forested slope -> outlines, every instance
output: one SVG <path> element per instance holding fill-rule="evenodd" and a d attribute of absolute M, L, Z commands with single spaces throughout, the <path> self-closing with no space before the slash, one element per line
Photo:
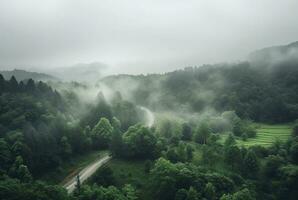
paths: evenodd
<path fill-rule="evenodd" d="M 298 118 L 298 60 L 284 60 L 275 64 L 265 65 L 260 63 L 246 62 L 230 64 L 207 65 L 199 67 L 190 67 L 161 75 L 141 75 L 137 76 L 125 75 L 113 76 L 102 79 L 105 83 L 116 90 L 122 91 L 127 93 L 128 98 L 137 103 L 143 105 L 147 105 L 156 110 L 175 110 L 181 112 L 195 112 L 202 113 L 209 109 L 221 112 L 228 110 L 235 110 L 238 115 L 242 118 L 248 118 L 260 122 L 280 123 L 292 121 Z M 126 84 L 129 90 L 122 89 Z"/>

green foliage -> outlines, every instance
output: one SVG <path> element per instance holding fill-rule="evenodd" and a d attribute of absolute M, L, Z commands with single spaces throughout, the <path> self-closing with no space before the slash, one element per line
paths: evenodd
<path fill-rule="evenodd" d="M 285 162 L 285 161 L 281 156 L 277 155 L 270 155 L 265 159 L 265 163 L 262 170 L 266 177 L 272 177 L 272 178 L 277 176 L 279 171 L 279 169 Z"/>
<path fill-rule="evenodd" d="M 229 135 L 226 139 L 224 143 L 224 146 L 227 147 L 232 146 L 236 144 L 236 141 L 233 135 L 231 134 L 229 134 Z"/>
<path fill-rule="evenodd" d="M 127 75 L 111 76 L 103 80 L 106 84 L 111 86 L 120 91 L 122 87 L 128 80 L 138 86 L 133 89 L 131 97 L 135 102 L 147 105 L 158 110 L 166 110 L 171 111 L 179 109 L 183 111 L 187 110 L 193 113 L 201 112 L 206 108 L 213 108 L 218 112 L 234 110 L 237 115 L 243 119 L 250 119 L 254 121 L 261 122 L 280 123 L 293 121 L 298 118 L 297 93 L 298 76 L 297 61 L 288 60 L 288 62 L 284 62 L 277 65 L 268 66 L 269 70 L 264 66 L 258 68 L 248 62 L 229 64 L 208 65 L 197 67 L 190 67 L 180 70 L 160 75 L 153 74 L 145 76 L 143 75 L 135 76 Z"/>
<path fill-rule="evenodd" d="M 204 190 L 204 195 L 207 199 L 214 200 L 216 197 L 216 193 L 215 188 L 212 183 L 208 182 L 205 187 Z"/>
<path fill-rule="evenodd" d="M 187 199 L 188 194 L 186 193 L 188 193 L 186 189 L 182 188 L 183 189 L 180 189 L 176 192 L 175 197 L 175 199 L 173 200 L 183 200 Z"/>
<path fill-rule="evenodd" d="M 136 106 L 132 103 L 127 101 L 124 101 L 120 99 L 115 102 L 113 106 L 113 112 L 116 117 L 121 121 L 121 129 L 122 131 L 126 131 L 130 126 L 134 125 L 139 122 L 139 117 Z"/>
<path fill-rule="evenodd" d="M 255 177 L 258 172 L 260 167 L 259 164 L 256 154 L 251 150 L 248 150 L 245 156 L 243 162 L 244 168 L 244 174 L 249 177 Z"/>
<path fill-rule="evenodd" d="M 256 133 L 256 129 L 251 125 L 251 122 L 238 120 L 234 125 L 233 128 L 233 134 L 236 136 L 242 136 L 243 138 L 247 137 L 248 138 L 252 138 L 256 137 L 257 131 Z"/>
<path fill-rule="evenodd" d="M 271 128 L 258 128 L 258 134 L 249 119 L 264 122 L 288 122 L 298 118 L 297 95 L 297 70 L 286 65 L 274 66 L 271 73 L 253 67 L 248 63 L 239 63 L 228 67 L 218 66 L 211 66 L 199 68 L 191 68 L 162 75 L 137 76 L 139 82 L 131 97 L 132 101 L 148 105 L 157 110 L 168 111 L 198 112 L 210 107 L 223 115 L 207 118 L 192 132 L 195 123 L 182 123 L 172 120 L 164 120 L 158 123 L 158 127 L 150 129 L 141 125 L 135 125 L 139 120 L 138 108 L 133 103 L 123 100 L 119 91 L 109 105 L 101 92 L 94 105 L 85 105 L 86 115 L 79 119 L 79 101 L 73 91 L 63 96 L 43 82 L 36 82 L 31 79 L 20 83 L 12 76 L 7 82 L 0 74 L 0 199 L 75 199 L 79 200 L 110 199 L 135 200 L 140 190 L 149 194 L 149 198 L 170 200 L 227 199 L 236 200 L 249 199 L 297 199 L 298 162 L 297 125 L 293 128 L 293 138 L 285 142 L 289 135 L 289 130 L 283 126 Z M 125 163 L 117 168 L 101 167 L 90 181 L 97 184 L 92 186 L 84 185 L 73 195 L 67 195 L 65 190 L 57 186 L 51 186 L 34 181 L 30 172 L 35 176 L 58 167 L 62 159 L 71 161 L 74 155 L 87 152 L 92 148 L 109 148 L 114 157 L 121 157 Z M 255 147 L 247 149 L 238 145 L 263 144 L 270 147 L 276 135 L 282 138 L 270 148 Z M 225 141 L 223 146 L 216 141 L 220 133 L 232 132 Z M 126 181 L 131 181 L 137 190 L 128 185 L 120 189 Z M 193 162 L 194 152 L 200 162 Z M 160 155 L 164 157 L 154 161 L 143 159 L 154 159 Z M 135 158 L 142 163 L 137 166 Z M 197 144 L 190 142 L 192 137 Z"/>
<path fill-rule="evenodd" d="M 61 151 L 62 157 L 67 159 L 72 154 L 72 150 L 71 145 L 70 145 L 67 137 L 65 136 L 63 136 L 60 141 Z"/>
<path fill-rule="evenodd" d="M 167 160 L 160 158 L 156 162 L 150 173 L 151 187 L 151 191 L 154 192 L 154 199 L 168 199 L 181 198 L 185 195 L 194 199 L 201 197 L 199 194 L 203 194 L 207 198 L 216 198 L 223 193 L 232 191 L 234 187 L 234 183 L 228 178 L 217 174 L 200 172 L 200 171 L 196 166 L 180 163 L 174 164 Z M 190 189 L 187 193 L 184 189 L 187 189 L 191 187 L 194 189 Z"/>
<path fill-rule="evenodd" d="M 75 195 L 77 200 L 92 200 L 96 199 L 105 200 L 136 200 L 137 198 L 136 192 L 134 188 L 133 188 L 129 185 L 127 185 L 121 189 L 117 189 L 116 187 L 112 186 L 107 187 L 107 188 L 101 186 L 97 186 L 96 184 L 91 187 L 86 185 L 84 185 L 81 189 L 81 191 Z"/>
<path fill-rule="evenodd" d="M 30 182 L 32 179 L 31 175 L 26 165 L 24 165 L 23 158 L 21 156 L 17 156 L 15 161 L 9 170 L 9 174 L 10 176 L 18 179 L 22 181 L 23 182 Z"/>
<path fill-rule="evenodd" d="M 280 168 L 281 175 L 279 180 L 281 180 L 279 185 L 275 188 L 276 190 L 277 191 L 273 191 L 279 199 L 296 199 L 298 194 L 297 188 L 298 182 L 298 166 L 290 164 L 291 165 L 286 165 Z"/>
<path fill-rule="evenodd" d="M 257 146 L 269 147 L 273 145 L 277 140 L 281 142 L 286 142 L 291 135 L 291 126 L 288 124 L 281 124 L 283 125 L 277 124 L 271 125 L 265 124 L 255 124 L 251 126 L 255 126 L 257 132 L 256 137 L 252 138 L 247 137 L 246 141 L 243 140 L 243 134 L 240 139 L 239 137 L 235 137 L 237 145 L 246 147 Z M 225 134 L 221 135 L 221 138 L 224 139 L 226 138 L 228 134 Z"/>
<path fill-rule="evenodd" d="M 35 174 L 35 175 L 53 167 L 57 167 L 62 157 L 59 150 L 60 141 L 65 133 L 65 129 L 69 113 L 66 111 L 68 107 L 63 100 L 58 92 L 55 91 L 45 83 L 39 82 L 37 84 L 30 78 L 26 83 L 22 82 L 18 83 L 14 77 L 13 77 L 8 81 L 1 79 L 0 83 L 3 90 L 0 93 L 0 129 L 1 133 L 0 135 L 2 147 L 8 146 L 11 152 L 6 152 L 9 160 L 8 163 L 1 165 L 7 172 L 8 168 L 8 165 L 12 163 L 16 156 L 21 156 L 29 170 Z M 21 170 L 26 171 L 24 167 Z"/>
<path fill-rule="evenodd" d="M 195 143 L 196 142 L 202 144 L 206 144 L 207 142 L 208 137 L 210 136 L 211 132 L 209 125 L 206 123 L 201 123 L 198 128 L 194 136 Z"/>
<path fill-rule="evenodd" d="M 200 198 L 200 194 L 196 191 L 198 190 L 193 189 L 195 188 L 191 186 L 187 192 L 187 196 L 186 200 L 199 200 Z"/>
<path fill-rule="evenodd" d="M 0 179 L 0 199 L 7 200 L 19 200 L 17 199 L 28 200 L 38 199 L 45 200 L 66 200 L 71 199 L 67 194 L 66 190 L 59 186 L 48 185 L 40 182 L 22 183 L 17 180 L 8 178 L 4 179 Z"/>
<path fill-rule="evenodd" d="M 189 190 L 187 190 L 183 188 L 178 190 L 175 195 L 175 200 L 199 200 L 200 198 L 200 194 L 192 187 L 190 187 Z"/>
<path fill-rule="evenodd" d="M 172 121 L 166 120 L 162 122 L 160 128 L 160 134 L 166 138 L 170 138 L 172 135 L 174 131 L 174 127 L 172 123 L 170 122 Z"/>
<path fill-rule="evenodd" d="M 123 148 L 123 143 L 122 134 L 119 128 L 118 128 L 114 126 L 113 126 L 114 128 L 112 134 L 111 142 L 110 143 L 109 148 L 112 154 L 117 157 L 118 156 L 120 156 L 124 153 L 122 152 L 124 147 Z"/>
<path fill-rule="evenodd" d="M 143 126 L 139 124 L 129 128 L 128 131 L 123 134 L 123 154 L 125 157 L 134 158 L 151 158 L 155 156 L 156 146 L 157 140 L 149 128 Z"/>
<path fill-rule="evenodd" d="M 115 184 L 115 179 L 113 175 L 113 172 L 111 168 L 107 166 L 102 166 L 104 167 L 99 168 L 96 172 L 92 177 L 91 179 L 92 183 L 96 183 L 98 185 L 103 186 L 105 187 L 110 186 Z"/>
<path fill-rule="evenodd" d="M 0 171 L 1 169 L 3 170 L 7 170 L 10 164 L 12 157 L 10 149 L 8 143 L 2 138 L 0 138 Z"/>
<path fill-rule="evenodd" d="M 201 159 L 202 163 L 208 166 L 213 166 L 217 163 L 216 162 L 219 158 L 219 156 L 215 149 L 211 147 L 204 145 L 202 148 L 202 157 Z"/>
<path fill-rule="evenodd" d="M 190 125 L 186 123 L 185 122 L 182 126 L 182 131 L 181 135 L 182 135 L 181 139 L 183 140 L 190 141 L 192 138 L 192 130 Z"/>
<path fill-rule="evenodd" d="M 241 137 L 243 141 L 247 141 L 248 137 L 249 136 L 245 133 L 244 132 L 241 136 Z"/>
<path fill-rule="evenodd" d="M 297 121 L 293 127 L 292 135 L 294 136 L 298 136 L 298 123 Z"/>
<path fill-rule="evenodd" d="M 106 102 L 104 95 L 101 93 L 99 93 L 95 103 L 96 103 L 95 106 L 91 105 L 87 108 L 88 110 L 87 114 L 81 119 L 81 124 L 84 128 L 86 126 L 95 127 L 98 123 L 99 122 L 98 120 L 102 118 L 107 118 L 105 119 L 111 120 L 113 115 L 112 109 L 110 105 Z"/>
<path fill-rule="evenodd" d="M 169 160 L 174 163 L 179 162 L 187 162 L 191 161 L 193 157 L 193 153 L 194 149 L 189 145 L 182 142 L 180 142 L 179 145 L 175 146 L 169 147 L 165 154 L 165 157 Z"/>
<path fill-rule="evenodd" d="M 144 169 L 145 173 L 149 173 L 153 165 L 152 161 L 150 160 L 146 160 L 144 164 Z"/>
<path fill-rule="evenodd" d="M 298 164 L 298 142 L 294 142 L 291 146 L 290 149 L 290 153 L 291 159 L 292 159 L 294 163 Z"/>
<path fill-rule="evenodd" d="M 235 170 L 237 166 L 238 167 L 241 166 L 242 159 L 241 154 L 239 147 L 235 146 L 237 145 L 233 145 L 231 146 L 227 146 L 225 149 L 224 155 L 224 159 L 227 164 L 231 166 L 231 168 Z"/>
<path fill-rule="evenodd" d="M 100 118 L 99 122 L 95 125 L 91 132 L 91 135 L 93 143 L 94 148 L 98 149 L 101 148 L 107 148 L 109 143 L 110 143 L 112 136 L 113 128 L 107 118 Z"/>
<path fill-rule="evenodd" d="M 220 199 L 221 200 L 254 200 L 256 199 L 251 193 L 248 189 L 244 188 L 246 189 L 243 189 L 237 192 L 232 195 L 228 195 L 224 194 Z"/>
<path fill-rule="evenodd" d="M 112 126 L 115 130 L 120 131 L 121 131 L 121 121 L 115 117 L 113 117 L 111 123 Z"/>

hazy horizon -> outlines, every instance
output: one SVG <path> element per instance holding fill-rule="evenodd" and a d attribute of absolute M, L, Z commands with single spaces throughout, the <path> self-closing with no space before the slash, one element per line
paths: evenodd
<path fill-rule="evenodd" d="M 297 40 L 298 30 L 298 24 L 296 23 L 298 2 L 294 0 L 276 1 L 267 0 L 237 1 L 228 0 L 223 2 L 218 0 L 206 1 L 180 1 L 176 0 L 154 1 L 128 1 L 85 1 L 53 0 L 37 1 L 31 0 L 25 1 L 5 0 L 0 2 L 0 69 L 34 69 L 40 71 L 47 71 L 80 63 L 92 63 L 97 62 L 107 67 L 107 74 L 119 74 L 162 73 L 185 67 L 224 62 L 236 62 L 245 59 L 248 54 L 257 49 L 275 45 L 287 44 Z"/>

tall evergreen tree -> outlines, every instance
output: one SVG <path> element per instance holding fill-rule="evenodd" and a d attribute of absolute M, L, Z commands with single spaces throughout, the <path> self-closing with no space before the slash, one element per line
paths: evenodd
<path fill-rule="evenodd" d="M 211 131 L 207 123 L 203 122 L 205 123 L 200 124 L 196 132 L 195 137 L 195 142 L 202 144 L 206 144 L 207 142 L 207 140 L 211 133 Z"/>
<path fill-rule="evenodd" d="M 33 79 L 29 79 L 27 82 L 26 87 L 25 87 L 27 92 L 35 92 L 36 87 L 35 84 L 34 80 Z"/>
<path fill-rule="evenodd" d="M 185 123 L 182 125 L 182 135 L 181 139 L 184 140 L 191 140 L 192 136 L 192 130 L 189 124 Z"/>
<path fill-rule="evenodd" d="M 259 163 L 256 155 L 251 149 L 249 150 L 248 150 L 244 158 L 243 163 L 244 172 L 246 176 L 253 178 L 255 177 L 259 169 Z"/>
<path fill-rule="evenodd" d="M 1 73 L 0 75 L 0 96 L 5 90 L 5 86 L 6 82 L 3 76 L 2 75 Z"/>
<path fill-rule="evenodd" d="M 9 88 L 11 92 L 18 92 L 18 83 L 15 77 L 13 75 L 9 81 Z"/>

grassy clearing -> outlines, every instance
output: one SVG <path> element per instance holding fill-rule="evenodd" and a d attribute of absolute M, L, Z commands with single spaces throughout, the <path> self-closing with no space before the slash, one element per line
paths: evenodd
<path fill-rule="evenodd" d="M 75 174 L 81 170 L 88 165 L 95 161 L 104 156 L 109 152 L 106 151 L 93 151 L 87 154 L 78 155 L 72 158 L 71 160 L 63 162 L 59 168 L 49 172 L 40 177 L 37 178 L 50 184 L 59 184 L 63 185 L 67 180 L 71 178 L 73 174 Z"/>
<path fill-rule="evenodd" d="M 257 134 L 255 138 L 250 138 L 245 141 L 244 141 L 239 138 L 236 139 L 238 145 L 242 146 L 242 145 L 247 147 L 257 145 L 265 146 L 266 147 L 270 146 L 277 140 L 283 142 L 287 140 L 291 134 L 292 130 L 292 128 L 291 124 L 279 124 L 275 125 L 261 124 L 255 124 L 255 125 L 257 129 Z M 223 143 L 228 135 L 229 134 L 223 134 L 220 140 Z"/>
<path fill-rule="evenodd" d="M 149 174 L 145 173 L 145 161 L 138 161 L 132 160 L 128 161 L 117 159 L 113 159 L 105 165 L 109 166 L 112 170 L 116 181 L 116 185 L 121 187 L 122 186 L 126 184 L 130 184 L 137 188 L 139 192 L 140 199 L 149 199 L 150 194 L 145 193 L 149 190 L 145 190 L 148 186 L 148 182 Z"/>

